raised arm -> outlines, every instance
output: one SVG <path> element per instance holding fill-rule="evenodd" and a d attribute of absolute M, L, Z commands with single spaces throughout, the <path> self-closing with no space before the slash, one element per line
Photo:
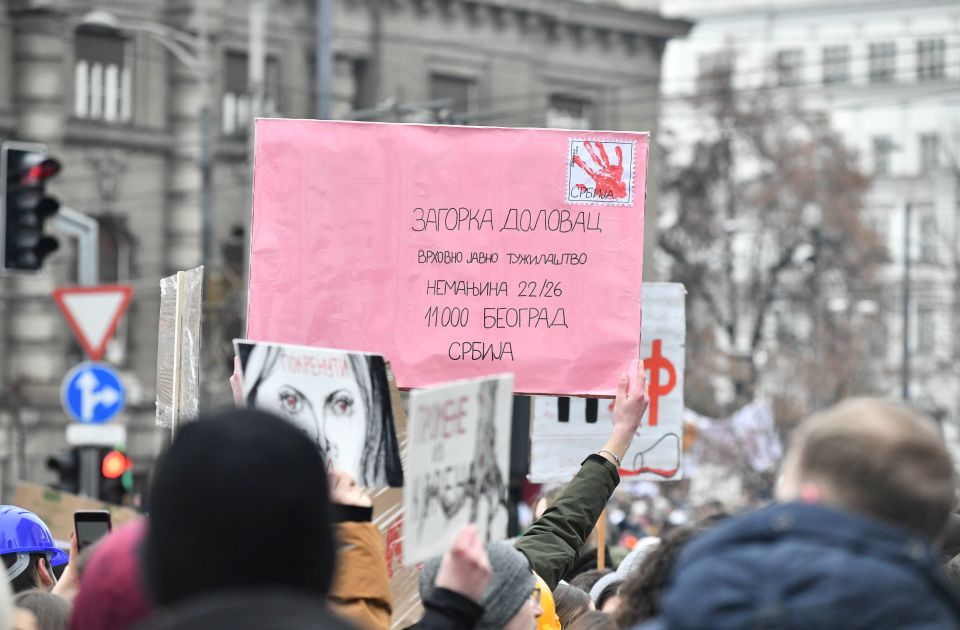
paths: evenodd
<path fill-rule="evenodd" d="M 639 362 L 632 389 L 627 373 L 621 376 L 613 411 L 613 429 L 604 447 L 596 453 L 588 456 L 575 477 L 558 496 L 553 504 L 524 534 L 516 543 L 516 548 L 526 556 L 533 569 L 553 590 L 566 573 L 574 566 L 586 541 L 620 480 L 618 470 L 619 465 L 630 446 L 648 405 L 648 394 L 643 363 Z"/>

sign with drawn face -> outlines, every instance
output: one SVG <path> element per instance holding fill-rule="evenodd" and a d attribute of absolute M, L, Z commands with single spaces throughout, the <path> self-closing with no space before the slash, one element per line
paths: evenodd
<path fill-rule="evenodd" d="M 649 387 L 650 403 L 633 444 L 622 460 L 620 475 L 625 480 L 676 480 L 682 478 L 683 400 L 685 337 L 685 289 L 680 283 L 643 283 L 643 321 L 641 331 L 641 356 L 644 361 Z M 537 483 L 568 481 L 576 472 L 585 456 L 602 448 L 612 429 L 613 401 L 600 399 L 533 397 L 534 418 L 531 436 L 531 463 L 529 479 Z"/>
<path fill-rule="evenodd" d="M 410 565 L 441 555 L 451 546 L 460 528 L 474 522 L 487 541 L 504 539 L 507 533 L 507 509 L 513 380 L 511 374 L 455 382 L 411 392 L 408 405 L 407 480 L 404 491 L 404 563 Z"/>
<path fill-rule="evenodd" d="M 649 136 L 645 133 L 261 119 L 257 120 L 247 324 L 248 337 L 321 347 L 340 345 L 382 354 L 390 362 L 400 388 L 417 388 L 452 379 L 474 378 L 497 372 L 514 373 L 516 390 L 521 393 L 608 396 L 615 394 L 618 376 L 639 354 L 645 184 Z"/>
<path fill-rule="evenodd" d="M 326 458 L 331 469 L 349 472 L 363 487 L 402 486 L 403 477 L 384 359 L 379 355 L 309 347 L 235 340 L 236 355 L 240 358 L 244 398 L 248 406 L 270 411 L 294 424 L 317 445 Z"/>

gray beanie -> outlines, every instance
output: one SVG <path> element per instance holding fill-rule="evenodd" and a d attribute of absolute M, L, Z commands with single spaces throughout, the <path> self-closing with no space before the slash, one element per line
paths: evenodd
<path fill-rule="evenodd" d="M 492 569 L 490 582 L 480 602 L 484 610 L 483 616 L 476 628 L 480 630 L 499 630 L 508 623 L 531 597 L 535 584 L 535 578 L 526 557 L 511 544 L 505 541 L 496 541 L 485 546 Z M 426 599 L 434 589 L 441 558 L 435 558 L 426 562 L 420 575 L 419 590 L 422 599 Z"/>

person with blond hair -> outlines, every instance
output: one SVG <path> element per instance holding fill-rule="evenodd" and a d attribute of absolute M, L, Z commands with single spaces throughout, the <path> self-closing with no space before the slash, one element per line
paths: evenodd
<path fill-rule="evenodd" d="M 776 504 L 722 524 L 685 545 L 663 598 L 661 617 L 642 628 L 730 628 L 763 627 L 874 629 L 960 628 L 960 598 L 944 574 L 933 545 L 943 531 L 956 500 L 955 470 L 934 422 L 914 409 L 898 402 L 875 399 L 853 399 L 809 417 L 795 432 L 782 466 Z"/>

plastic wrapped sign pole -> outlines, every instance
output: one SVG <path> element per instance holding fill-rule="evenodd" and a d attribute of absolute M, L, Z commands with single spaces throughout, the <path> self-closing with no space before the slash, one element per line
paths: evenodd
<path fill-rule="evenodd" d="M 161 301 L 158 343 L 157 384 L 157 424 L 171 429 L 173 435 L 181 423 L 197 417 L 199 405 L 199 368 L 202 301 L 203 267 L 187 270 L 161 280 Z"/>
<path fill-rule="evenodd" d="M 171 437 L 175 436 L 176 431 L 179 421 L 181 405 L 182 385 L 181 386 L 183 372 L 181 368 L 183 340 L 183 321 L 185 272 L 179 271 L 176 275 L 176 285 L 174 338 L 173 342 L 174 350 L 174 374 L 171 407 Z"/>

